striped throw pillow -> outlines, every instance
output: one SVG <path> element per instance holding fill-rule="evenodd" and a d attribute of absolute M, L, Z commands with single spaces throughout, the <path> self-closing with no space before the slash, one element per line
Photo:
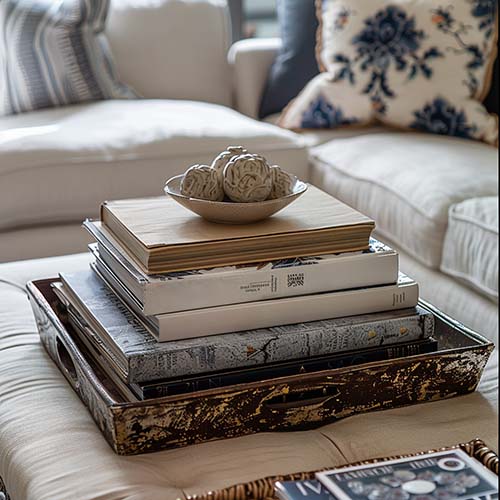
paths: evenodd
<path fill-rule="evenodd" d="M 117 76 L 104 30 L 109 7 L 109 0 L 0 0 L 0 115 L 8 115 L 40 109 L 103 99 L 124 99 L 138 97 L 133 90 L 120 82 Z"/>

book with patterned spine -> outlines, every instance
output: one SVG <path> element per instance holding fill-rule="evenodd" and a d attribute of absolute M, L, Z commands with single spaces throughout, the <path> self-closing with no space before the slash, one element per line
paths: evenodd
<path fill-rule="evenodd" d="M 98 242 L 89 247 L 95 257 L 97 268 L 104 274 L 108 267 L 120 282 L 134 295 L 143 314 L 147 316 L 180 311 L 317 293 L 396 283 L 398 276 L 398 253 L 375 239 L 370 239 L 370 248 L 365 251 L 328 255 L 295 258 L 255 264 L 176 272 L 159 275 L 147 275 L 130 259 L 126 257 L 126 252 L 117 240 L 98 222 L 85 221 L 84 225 Z"/>
<path fill-rule="evenodd" d="M 407 343 L 377 347 L 345 352 L 317 357 L 304 358 L 297 360 L 268 364 L 264 366 L 233 370 L 160 381 L 155 381 L 148 383 L 132 384 L 128 385 L 140 399 L 146 399 L 171 396 L 177 394 L 186 394 L 205 390 L 278 378 L 343 368 L 372 362 L 424 354 L 437 351 L 438 343 L 435 339 L 430 338 Z"/>
<path fill-rule="evenodd" d="M 66 304 L 74 308 L 94 333 L 90 339 L 116 368 L 122 378 L 129 383 L 150 381 L 158 379 L 262 365 L 270 363 L 384 345 L 388 345 L 428 338 L 434 333 L 434 317 L 420 307 L 373 314 L 368 314 L 233 333 L 158 343 L 148 327 L 133 314 L 116 295 L 96 274 L 90 271 L 62 275 L 63 284 L 58 291 L 60 296 Z"/>

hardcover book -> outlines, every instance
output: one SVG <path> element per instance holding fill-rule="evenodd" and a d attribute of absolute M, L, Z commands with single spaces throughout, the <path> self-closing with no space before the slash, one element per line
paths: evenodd
<path fill-rule="evenodd" d="M 69 306 L 68 311 L 69 320 L 79 338 L 110 378 L 117 386 L 125 397 L 130 400 L 144 400 L 198 392 L 206 390 L 301 374 L 341 368 L 372 362 L 436 352 L 438 348 L 438 342 L 432 338 L 406 343 L 370 348 L 342 353 L 301 359 L 291 361 L 271 363 L 257 367 L 232 369 L 224 371 L 144 382 L 128 384 L 118 378 L 112 366 L 88 339 L 94 334 L 89 332 L 84 320 Z"/>
<path fill-rule="evenodd" d="M 116 277 L 135 297 L 141 310 L 146 316 L 195 309 L 331 291 L 396 283 L 398 276 L 398 255 L 393 249 L 371 238 L 369 250 L 329 255 L 303 257 L 253 264 L 176 272 L 159 275 L 147 275 L 131 260 L 127 258 L 125 249 L 109 234 L 104 234 L 100 224 L 87 221 L 83 224 L 99 242 L 89 247 L 96 260 L 96 266 L 102 274 L 107 266 Z"/>
<path fill-rule="evenodd" d="M 268 328 L 227 334 L 158 343 L 148 327 L 133 314 L 96 274 L 90 271 L 61 275 L 64 285 L 59 284 L 59 295 L 66 304 L 70 304 L 87 323 L 94 335 L 90 339 L 117 368 L 123 379 L 130 383 L 140 382 L 254 366 L 270 363 L 364 348 L 408 342 L 431 337 L 434 331 L 434 316 L 419 307 L 382 313 L 369 314 Z"/>
<path fill-rule="evenodd" d="M 151 327 L 153 333 L 160 342 L 221 334 L 298 323 L 414 307 L 418 301 L 418 284 L 404 275 L 400 275 L 397 284 L 291 297 L 197 309 L 151 316 L 144 316 L 139 302 L 105 265 L 99 270 L 93 262 L 91 267 L 122 301 Z"/>
<path fill-rule="evenodd" d="M 280 213 L 263 221 L 251 224 L 237 225 L 218 224 L 207 221 L 193 214 L 168 197 L 110 201 L 101 205 L 101 218 L 104 225 L 127 250 L 140 268 L 147 274 L 160 273 L 292 258 L 297 257 L 364 250 L 368 248 L 369 238 L 374 226 L 374 221 L 311 185 L 304 195 Z"/>
<path fill-rule="evenodd" d="M 342 368 L 367 363 L 436 352 L 438 348 L 438 342 L 431 338 L 408 343 L 370 348 L 318 357 L 305 358 L 292 361 L 268 364 L 258 367 L 217 372 L 206 375 L 199 375 L 163 381 L 134 384 L 130 385 L 140 399 L 145 399 L 197 392 L 212 389 L 302 374 Z M 328 395 L 328 390 L 324 389 L 324 395 Z"/>

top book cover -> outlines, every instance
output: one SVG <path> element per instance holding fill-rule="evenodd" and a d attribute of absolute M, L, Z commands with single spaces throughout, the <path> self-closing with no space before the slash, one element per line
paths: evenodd
<path fill-rule="evenodd" d="M 239 225 L 215 224 L 193 214 L 168 197 L 159 197 L 105 202 L 101 207 L 101 219 L 103 223 L 128 251 L 130 255 L 147 274 L 172 272 L 200 268 L 244 264 L 279 259 L 364 250 L 368 248 L 370 235 L 375 226 L 374 221 L 315 187 L 309 186 L 308 190 L 302 197 L 278 214 L 258 223 Z"/>

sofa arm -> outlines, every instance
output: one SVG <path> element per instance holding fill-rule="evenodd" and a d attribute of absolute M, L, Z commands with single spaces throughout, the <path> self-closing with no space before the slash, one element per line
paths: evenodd
<path fill-rule="evenodd" d="M 269 70 L 281 45 L 281 41 L 278 37 L 268 39 L 247 39 L 236 42 L 231 48 L 228 55 L 229 62 L 233 69 L 233 81 L 235 96 L 235 106 L 238 111 L 253 118 L 258 118 L 261 97 L 264 90 Z"/>

